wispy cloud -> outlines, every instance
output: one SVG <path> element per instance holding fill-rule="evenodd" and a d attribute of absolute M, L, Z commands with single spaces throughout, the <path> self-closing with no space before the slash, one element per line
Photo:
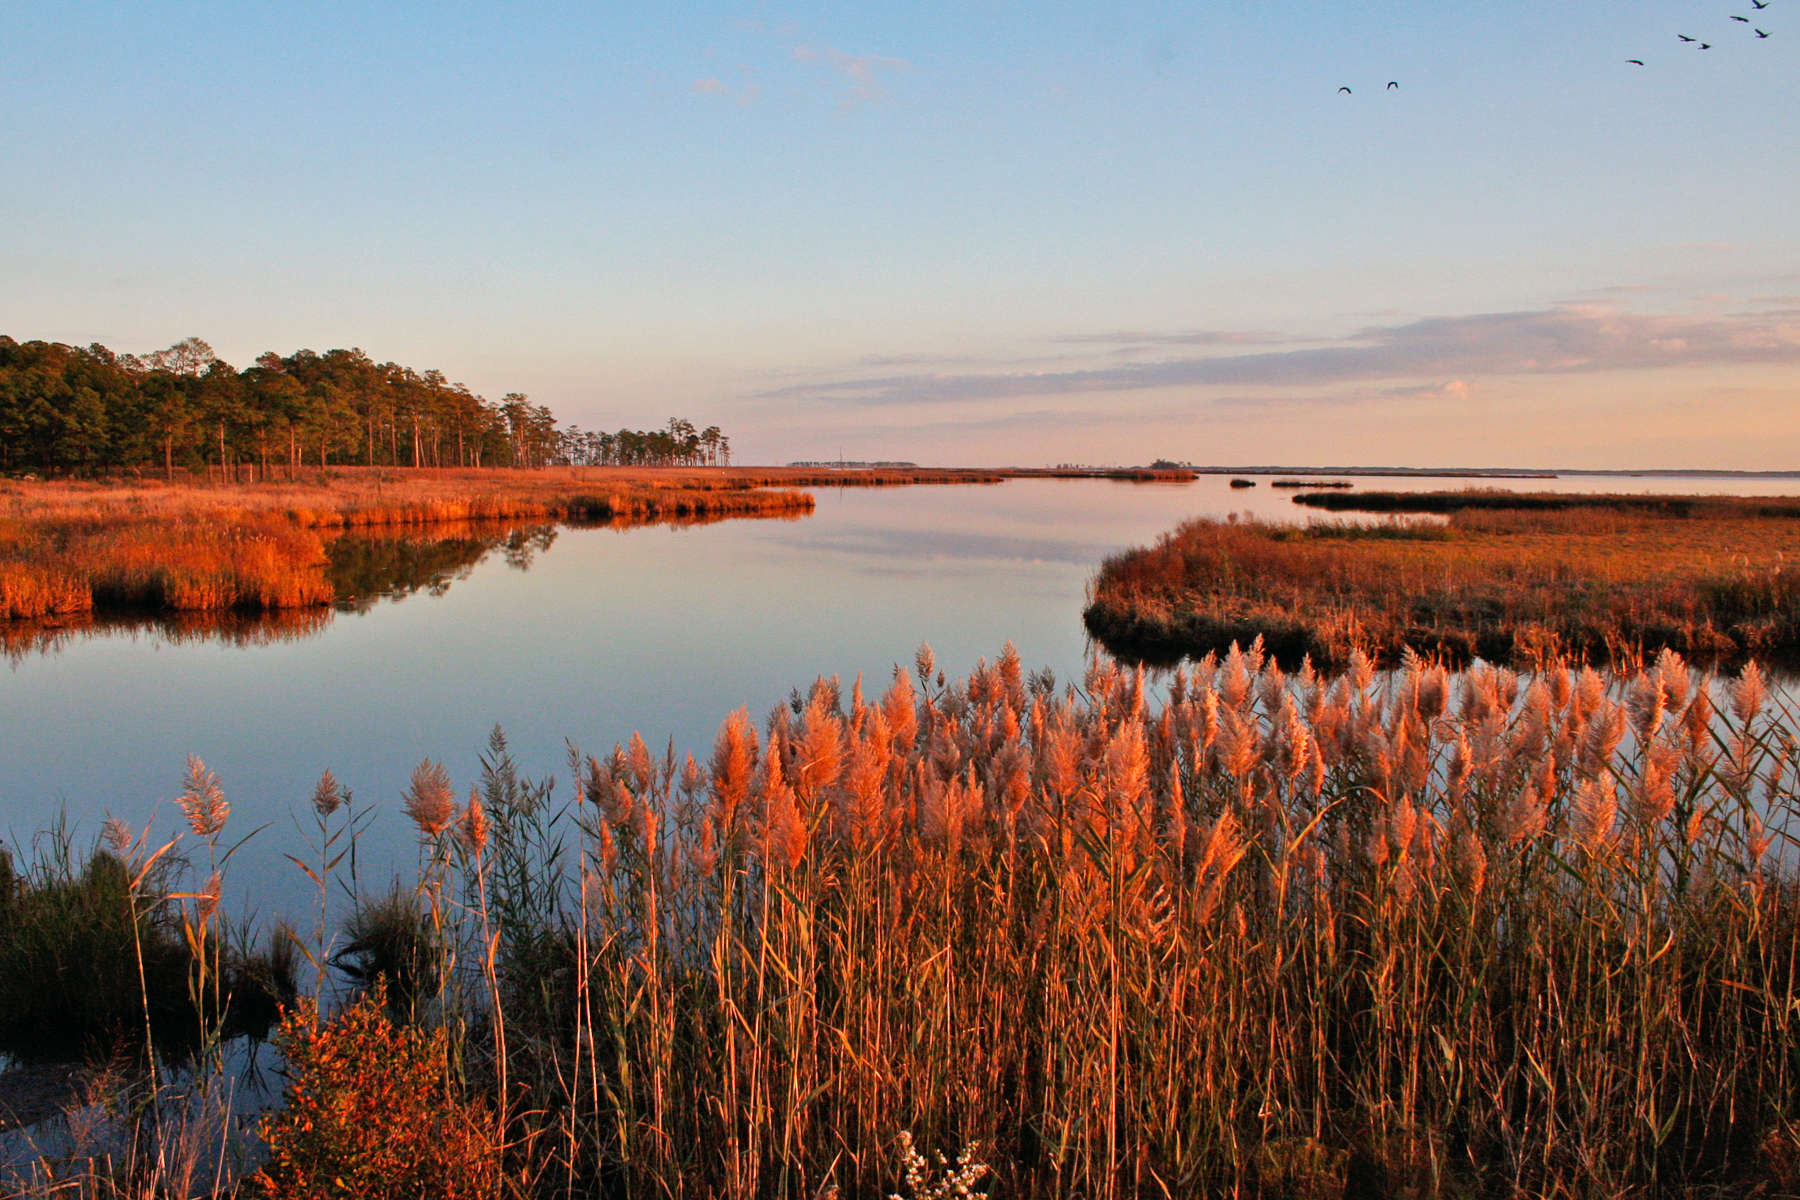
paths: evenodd
<path fill-rule="evenodd" d="M 1060 344 L 1133 345 L 1256 346 L 1322 340 L 1297 338 L 1259 331 L 1200 331 L 1154 333 L 1133 331 L 1061 335 L 1050 340 Z"/>
<path fill-rule="evenodd" d="M 1405 387 L 1419 380 L 1449 380 L 1466 388 L 1484 376 L 1568 374 L 1734 364 L 1800 363 L 1800 320 L 1778 313 L 1707 316 L 1637 313 L 1598 304 L 1557 306 L 1548 310 L 1429 318 L 1399 325 L 1366 328 L 1332 346 L 1126 364 L 1066 371 L 888 375 L 792 386 L 767 395 L 869 404 L 929 404 L 1178 387 L 1311 387 L 1391 381 Z M 1450 383 L 1422 384 L 1450 397 Z"/>
<path fill-rule="evenodd" d="M 1404 398 L 1439 398 L 1465 400 L 1481 389 L 1481 385 L 1459 379 L 1454 379 L 1446 381 L 1393 387 L 1381 389 L 1382 395 Z"/>
<path fill-rule="evenodd" d="M 911 63 L 901 59 L 874 55 L 853 55 L 826 44 L 801 44 L 792 50 L 792 57 L 796 62 L 821 64 L 849 80 L 849 90 L 839 94 L 840 107 L 851 107 L 859 103 L 870 103 L 886 99 L 887 93 L 877 74 L 911 70 Z"/>
<path fill-rule="evenodd" d="M 731 97 L 740 105 L 753 104 L 762 94 L 763 89 L 757 84 L 753 82 L 745 84 L 735 92 L 727 85 L 717 78 L 704 78 L 694 82 L 691 86 L 691 91 L 697 94 Z"/>

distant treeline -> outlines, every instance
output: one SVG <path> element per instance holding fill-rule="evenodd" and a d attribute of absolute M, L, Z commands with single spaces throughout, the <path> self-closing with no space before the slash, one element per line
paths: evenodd
<path fill-rule="evenodd" d="M 550 410 L 515 392 L 491 402 L 438 372 L 375 362 L 361 350 L 299 351 L 284 357 L 269 351 L 240 372 L 196 337 L 144 357 L 117 353 L 97 344 L 84 348 L 43 341 L 21 343 L 0 334 L 0 471 L 84 474 L 130 468 L 249 470 L 267 478 L 271 466 L 350 464 L 411 466 L 704 465 L 729 464 L 729 440 L 714 426 L 702 431 L 676 417 L 663 430 L 591 434 L 573 426 L 559 429 Z"/>

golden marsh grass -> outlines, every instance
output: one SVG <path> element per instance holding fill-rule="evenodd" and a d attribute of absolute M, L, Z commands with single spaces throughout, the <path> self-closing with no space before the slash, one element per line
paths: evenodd
<path fill-rule="evenodd" d="M 1460 663 L 1477 657 L 1518 664 L 1563 654 L 1629 662 L 1669 647 L 1700 661 L 1786 660 L 1800 651 L 1800 580 L 1790 566 L 1800 552 L 1800 519 L 1760 514 L 1765 502 L 1709 501 L 1680 511 L 1608 506 L 1605 498 L 1558 498 L 1594 503 L 1547 509 L 1463 508 L 1442 521 L 1429 517 L 1401 518 L 1376 526 L 1323 523 L 1307 527 L 1219 520 L 1192 520 L 1153 544 L 1109 558 L 1091 585 L 1087 628 L 1114 652 L 1158 662 L 1204 653 L 1259 636 L 1291 667 L 1307 654 L 1320 666 L 1341 666 L 1357 646 L 1394 662 L 1406 646 Z"/>

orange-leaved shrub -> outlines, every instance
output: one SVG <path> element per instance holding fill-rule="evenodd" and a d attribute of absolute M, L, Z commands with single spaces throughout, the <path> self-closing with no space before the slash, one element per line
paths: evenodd
<path fill-rule="evenodd" d="M 269 1162 L 256 1179 L 262 1195 L 293 1200 L 341 1197 L 363 1200 L 484 1197 L 497 1194 L 501 1171 L 501 1137 L 498 1121 L 489 1109 L 460 1095 L 448 1076 L 448 1040 L 444 1032 L 398 1025 L 387 1018 L 384 988 L 377 984 L 330 1021 L 321 1023 L 314 1004 L 303 1000 L 282 1019 L 275 1042 L 287 1061 L 283 1107 L 265 1117 L 259 1129 L 270 1150 Z"/>

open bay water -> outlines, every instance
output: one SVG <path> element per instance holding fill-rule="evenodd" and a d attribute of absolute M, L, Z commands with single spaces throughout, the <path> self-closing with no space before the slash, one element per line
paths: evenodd
<path fill-rule="evenodd" d="M 690 527 L 564 528 L 524 566 L 493 552 L 439 595 L 423 592 L 338 615 L 311 636 L 259 645 L 173 639 L 151 632 L 97 632 L 0 668 L 0 838 L 28 857 L 31 838 L 65 811 L 84 847 L 109 813 L 165 839 L 181 827 L 173 804 L 189 753 L 218 773 L 233 808 L 226 843 L 263 826 L 226 873 L 226 905 L 236 913 L 305 913 L 312 885 L 281 856 L 305 853 L 294 823 L 324 768 L 378 811 L 358 854 L 365 888 L 412 871 L 417 847 L 399 798 L 422 758 L 442 760 L 461 796 L 475 779 L 490 730 L 499 724 L 528 775 L 558 777 L 557 797 L 568 798 L 567 742 L 598 755 L 640 731 L 651 747 L 708 757 L 720 720 L 742 705 L 759 726 L 773 705 L 820 676 L 839 676 L 846 694 L 860 672 L 866 693 L 879 694 L 924 641 L 953 678 L 1014 642 L 1028 671 L 1048 667 L 1062 680 L 1080 680 L 1091 650 L 1080 620 L 1087 583 L 1107 554 L 1152 540 L 1189 517 L 1236 513 L 1281 520 L 1359 519 L 1299 508 L 1285 489 L 1231 489 L 1226 476 L 1204 476 L 1190 484 L 1020 479 L 995 485 L 816 489 L 817 510 L 800 520 L 736 520 Z M 1503 486 L 1517 490 L 1788 495 L 1800 493 L 1800 479 L 1575 476 L 1558 479 L 1356 478 L 1357 491 Z"/>

